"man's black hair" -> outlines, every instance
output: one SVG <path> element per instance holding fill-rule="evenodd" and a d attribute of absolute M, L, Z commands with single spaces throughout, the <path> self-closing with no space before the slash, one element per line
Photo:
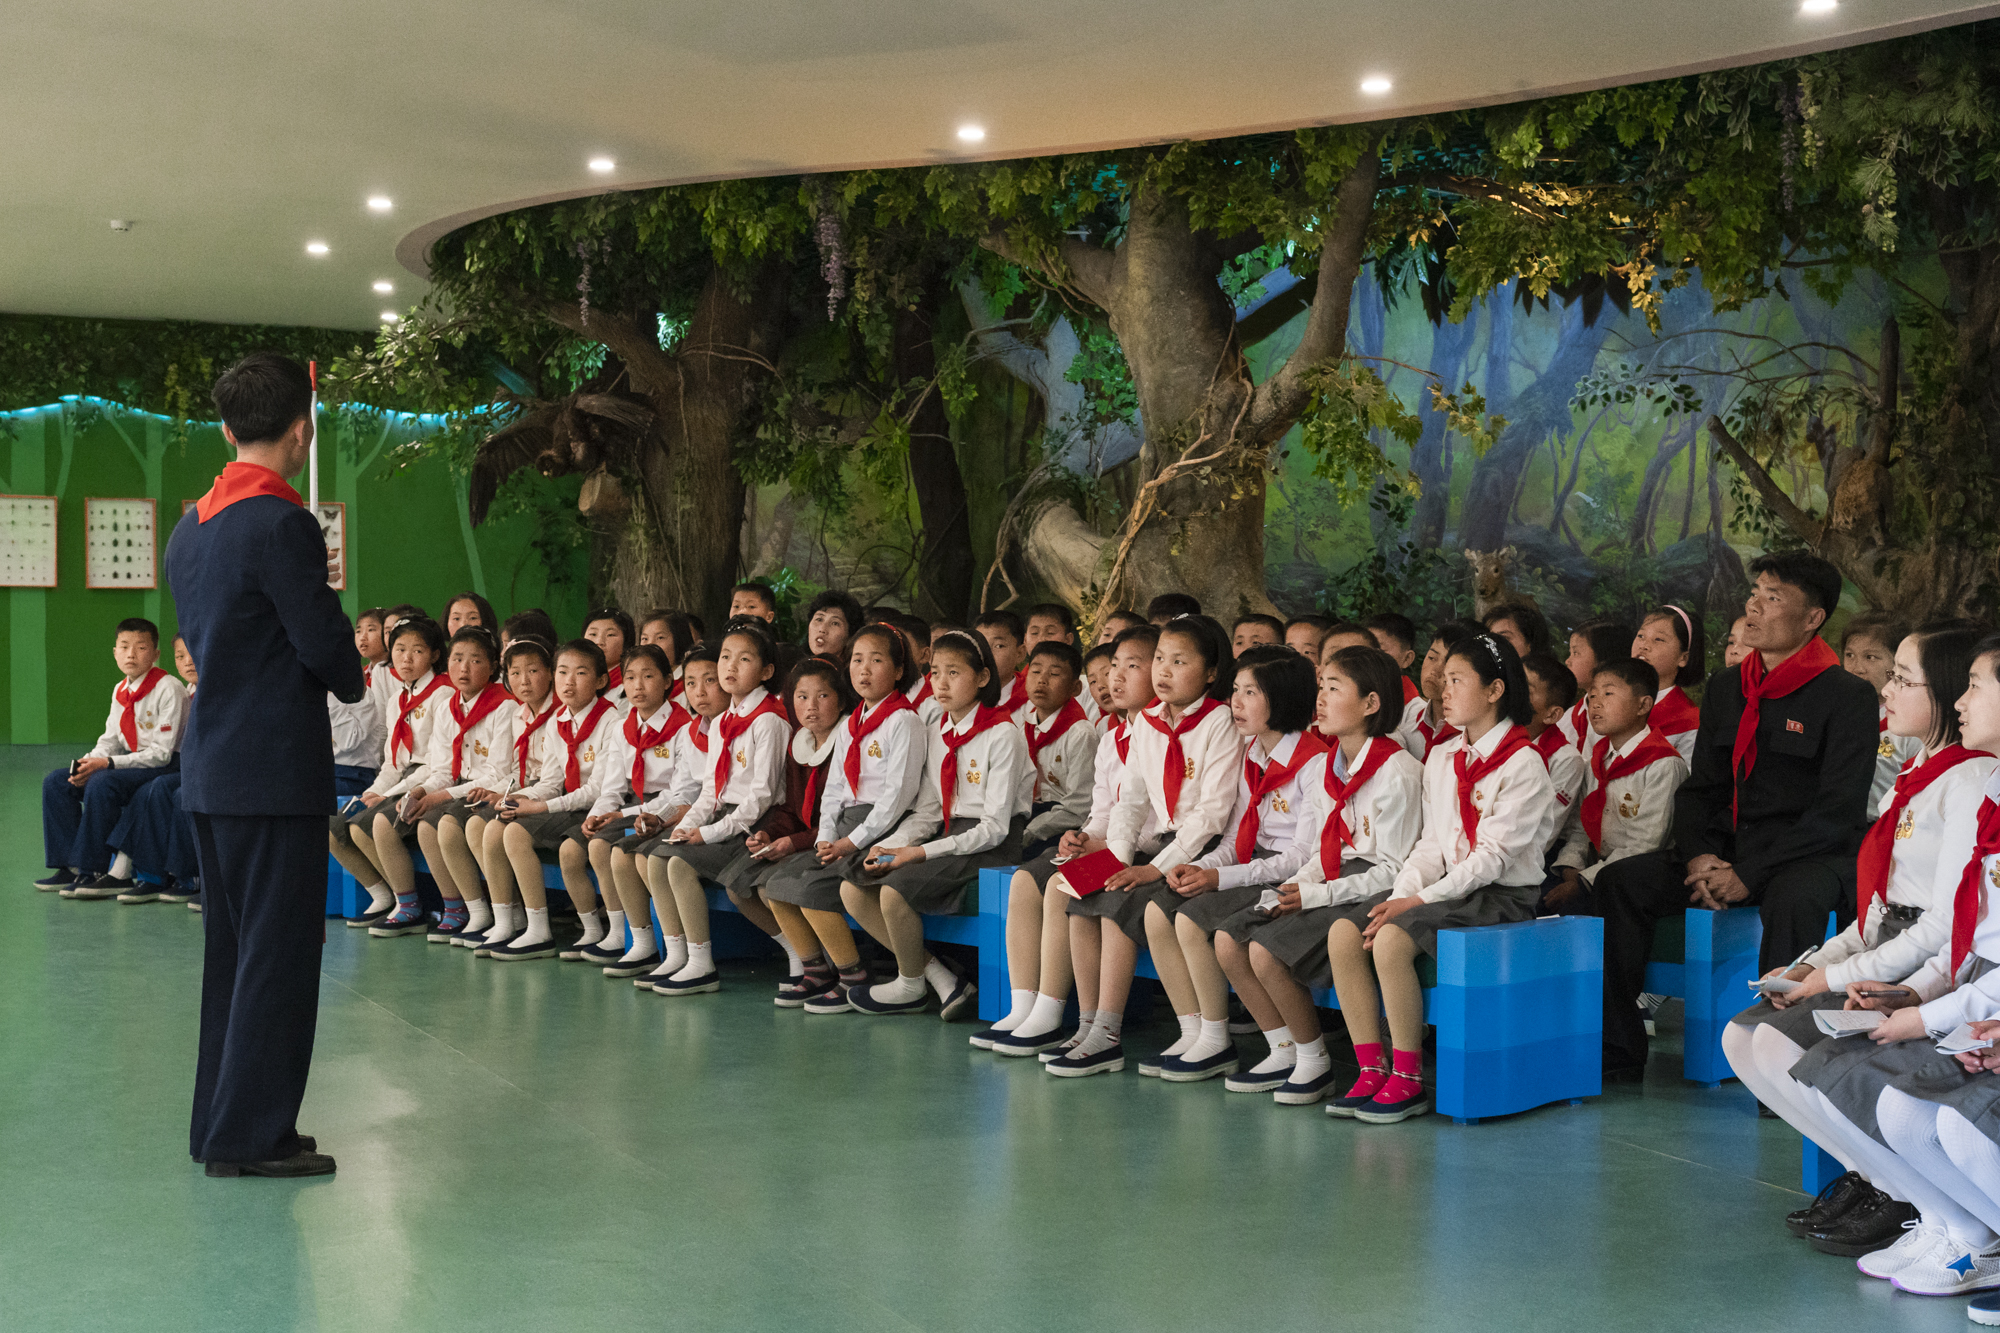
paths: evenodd
<path fill-rule="evenodd" d="M 312 391 L 311 380 L 306 368 L 291 358 L 272 352 L 255 352 L 224 371 L 214 384 L 211 397 L 223 423 L 228 427 L 239 447 L 272 443 L 283 437 L 294 424 L 309 414 Z"/>

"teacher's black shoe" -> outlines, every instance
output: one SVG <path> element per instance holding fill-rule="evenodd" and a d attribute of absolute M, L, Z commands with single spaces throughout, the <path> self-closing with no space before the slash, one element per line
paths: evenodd
<path fill-rule="evenodd" d="M 1858 1258 L 1884 1248 L 1901 1238 L 1906 1223 L 1917 1219 L 1918 1211 L 1910 1205 L 1878 1192 L 1874 1198 L 1851 1209 L 1824 1230 L 1807 1235 L 1808 1243 L 1817 1251 L 1843 1257 Z"/>
<path fill-rule="evenodd" d="M 78 880 L 77 874 L 68 868 L 57 868 L 47 875 L 32 882 L 37 891 L 53 892 L 73 887 Z"/>
<path fill-rule="evenodd" d="M 297 1136 L 301 1152 L 312 1153 L 317 1151 L 316 1137 L 302 1134 Z M 203 1164 L 203 1159 L 191 1155 L 191 1160 L 197 1164 Z"/>
<path fill-rule="evenodd" d="M 1837 1177 L 1824 1188 L 1807 1207 L 1787 1214 L 1785 1224 L 1792 1234 L 1803 1238 L 1817 1231 L 1826 1230 L 1849 1211 L 1871 1199 L 1875 1192 L 1865 1179 L 1855 1172 L 1849 1171 Z"/>
<path fill-rule="evenodd" d="M 329 1175 L 334 1174 L 336 1169 L 335 1159 L 328 1155 L 303 1150 L 293 1156 L 283 1160 L 241 1163 L 208 1162 L 205 1166 L 205 1174 L 212 1178 L 229 1178 L 247 1176 L 285 1179 Z"/>
<path fill-rule="evenodd" d="M 118 878 L 106 873 L 77 883 L 65 896 L 80 900 L 99 900 L 114 899 L 137 888 L 137 882 L 129 878 Z"/>

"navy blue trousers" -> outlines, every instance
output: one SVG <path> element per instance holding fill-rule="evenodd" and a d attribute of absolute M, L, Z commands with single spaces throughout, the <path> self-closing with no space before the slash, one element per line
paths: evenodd
<path fill-rule="evenodd" d="M 334 768 L 336 800 L 336 810 L 350 799 L 365 792 L 378 774 L 378 770 L 336 764 Z"/>
<path fill-rule="evenodd" d="M 205 950 L 198 1060 L 190 1132 L 190 1153 L 201 1160 L 232 1163 L 284 1159 L 300 1151 L 295 1124 L 308 1079 L 316 1028 L 326 889 L 326 817 L 192 815 L 203 891 Z"/>
<path fill-rule="evenodd" d="M 156 768 L 110 768 L 94 774 L 80 790 L 70 784 L 67 768 L 50 771 L 43 784 L 45 863 L 49 868 L 74 867 L 87 874 L 102 874 L 110 869 L 112 854 L 109 839 L 125 810 L 141 789 L 163 775 L 179 772 L 178 755 L 168 766 Z"/>
<path fill-rule="evenodd" d="M 180 881 L 190 880 L 198 874 L 191 818 L 180 803 L 181 775 L 173 771 L 139 789 L 106 840 L 111 848 L 131 856 L 136 869 L 154 876 L 170 876 Z"/>

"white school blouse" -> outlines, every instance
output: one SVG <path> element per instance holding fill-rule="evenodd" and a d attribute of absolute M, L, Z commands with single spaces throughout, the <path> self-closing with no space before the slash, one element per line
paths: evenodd
<path fill-rule="evenodd" d="M 677 736 L 673 768 L 668 784 L 653 794 L 639 807 L 641 812 L 663 817 L 673 810 L 691 806 L 701 793 L 703 777 L 713 766 L 715 740 L 710 735 L 714 721 L 696 714 Z M 706 752 L 696 744 L 697 738 L 707 739 L 710 747 Z"/>
<path fill-rule="evenodd" d="M 1585 755 L 1565 738 L 1566 742 L 1546 755 L 1546 766 L 1558 807 L 1556 825 L 1552 838 L 1559 835 L 1566 815 L 1578 806 L 1588 778 L 1588 765 Z M 1587 732 L 1590 744 L 1594 746 L 1598 738 L 1594 732 Z"/>
<path fill-rule="evenodd" d="M 1593 848 L 1581 818 L 1582 796 L 1596 789 L 1597 780 L 1586 764 L 1583 792 L 1567 810 L 1562 821 L 1562 845 L 1553 862 L 1558 867 L 1578 867 L 1584 882 L 1592 884 L 1604 865 L 1637 854 L 1656 850 L 1664 845 L 1670 832 L 1675 792 L 1689 774 L 1684 759 L 1663 757 L 1637 771 L 1611 780 L 1607 790 L 1601 828 L 1601 852 Z M 1650 731 L 1644 727 L 1623 746 L 1608 751 L 1606 768 L 1635 752 Z"/>
<path fill-rule="evenodd" d="M 947 715 L 940 726 L 929 731 L 921 786 L 913 809 L 880 845 L 886 847 L 921 846 L 927 858 L 972 855 L 999 847 L 1008 835 L 1014 817 L 1029 812 L 1034 770 L 1028 759 L 1026 742 L 1020 727 L 1008 723 L 992 726 L 963 744 L 958 751 L 952 819 L 974 818 L 977 826 L 953 836 L 943 825 L 940 779 L 947 748 L 943 738 L 946 727 L 961 735 L 978 715 L 975 708 L 955 725 Z"/>
<path fill-rule="evenodd" d="M 943 708 L 933 695 L 924 692 L 929 676 L 924 673 L 904 693 L 916 709 L 920 723 L 926 731 L 936 726 L 943 715 Z"/>
<path fill-rule="evenodd" d="M 2000 760 L 1984 755 L 1958 764 L 1909 800 L 1897 822 L 1886 892 L 1886 902 L 1921 910 L 1922 916 L 1890 941 L 1879 941 L 1884 901 L 1873 900 L 1866 920 L 1859 919 L 1803 961 L 1825 970 L 1829 989 L 1838 990 L 1855 981 L 1899 982 L 1919 970 L 1930 956 L 1949 948 L 1955 891 L 1976 839 L 1977 813 L 1984 791 Z"/>
<path fill-rule="evenodd" d="M 1324 769 L 1306 791 L 1307 807 L 1295 834 L 1305 844 L 1306 854 L 1292 880 L 1300 886 L 1301 910 L 1352 903 L 1390 890 L 1422 832 L 1424 766 L 1406 751 L 1394 754 L 1349 798 L 1343 816 L 1353 838 L 1343 857 L 1371 862 L 1366 871 L 1342 878 L 1338 864 L 1331 868 L 1336 877 L 1328 881 L 1322 859 L 1322 833 L 1333 804 L 1324 786 Z M 1352 769 L 1335 743 L 1329 757 L 1336 778 L 1344 782 Z M 1369 747 L 1398 743 L 1394 737 L 1370 737 Z M 1356 759 L 1365 762 L 1366 749 Z"/>
<path fill-rule="evenodd" d="M 1031 819 L 1027 835 L 1030 842 L 1080 825 L 1090 814 L 1097 752 L 1102 737 L 1086 716 L 1042 748 L 1036 767 L 1035 802 L 1053 804 L 1055 808 Z M 1035 720 L 1032 705 L 1024 717 L 1024 735 L 1039 736 L 1048 728 Z"/>
<path fill-rule="evenodd" d="M 848 836 L 863 851 L 878 844 L 913 809 L 921 790 L 928 744 L 927 729 L 918 711 L 898 710 L 870 732 L 863 743 L 858 790 L 848 784 L 845 759 L 853 745 L 848 718 L 835 727 L 826 783 L 821 797 L 816 841 L 834 843 L 839 815 L 852 805 L 871 805 L 871 811 Z"/>
<path fill-rule="evenodd" d="M 342 703 L 330 691 L 326 697 L 334 750 L 334 762 L 337 766 L 366 768 L 379 766 L 385 752 L 386 730 L 377 700 L 368 693 L 355 703 Z"/>
<path fill-rule="evenodd" d="M 768 713 L 755 719 L 735 740 L 726 787 L 716 790 L 715 768 L 720 756 L 722 718 L 750 715 L 771 695 L 760 685 L 715 720 L 708 732 L 707 767 L 700 792 L 681 823 L 698 830 L 706 844 L 749 833 L 768 810 L 784 797 L 785 761 L 793 729 L 783 716 Z M 725 805 L 734 808 L 723 814 Z"/>
<path fill-rule="evenodd" d="M 519 793 L 520 798 L 544 801 L 551 812 L 587 811 L 595 804 L 604 767 L 622 718 L 617 707 L 606 708 L 593 728 L 579 739 L 576 751 L 579 777 L 575 791 L 564 791 L 569 751 L 557 728 L 563 721 L 577 729 L 596 705 L 595 699 L 580 712 L 559 705 L 560 712 L 544 724 L 541 768 L 534 784 Z"/>
<path fill-rule="evenodd" d="M 509 759 L 504 784 L 491 789 L 502 794 L 513 792 L 539 780 L 548 745 L 561 743 L 555 732 L 555 726 L 564 707 L 552 694 L 545 698 L 542 708 L 551 712 L 546 721 L 528 734 L 527 763 L 528 783 L 521 782 L 518 751 Z M 512 709 L 512 734 L 515 745 L 525 730 L 534 725 L 538 713 L 524 702 Z"/>
<path fill-rule="evenodd" d="M 452 797 L 461 799 L 476 787 L 498 790 L 514 770 L 514 710 L 505 703 L 467 729 L 461 751 L 461 779 L 454 785 L 451 780 L 453 739 L 459 731 L 448 705 L 454 691 L 442 691 L 431 702 L 443 701 L 431 733 L 431 743 L 424 766 L 411 778 L 410 789 L 422 787 L 427 791 L 447 790 Z"/>
<path fill-rule="evenodd" d="M 1455 756 L 1467 747 L 1463 733 L 1436 747 L 1425 765 L 1423 833 L 1395 881 L 1394 897 L 1417 896 L 1430 903 L 1454 900 L 1491 885 L 1523 886 L 1542 883 L 1544 850 L 1552 837 L 1558 806 L 1545 764 L 1531 746 L 1524 747 L 1473 787 L 1472 800 L 1480 815 L 1477 846 L 1468 843 L 1460 819 Z M 1503 721 L 1491 728 L 1471 750 L 1480 758 L 1491 756 L 1514 726 Z"/>
<path fill-rule="evenodd" d="M 390 660 L 386 658 L 379 662 L 364 665 L 365 699 L 375 708 L 384 731 L 393 725 L 395 718 L 395 700 L 400 694 L 401 682 L 396 675 Z"/>
<path fill-rule="evenodd" d="M 1326 755 L 1316 755 L 1300 766 L 1289 781 L 1266 794 L 1258 804 L 1259 823 L 1252 858 L 1248 863 L 1238 863 L 1235 845 L 1237 829 L 1248 807 L 1251 793 L 1246 766 L 1290 763 L 1306 733 L 1288 733 L 1267 756 L 1260 738 L 1250 741 L 1239 768 L 1235 806 L 1222 840 L 1213 850 L 1193 863 L 1198 868 L 1218 871 L 1218 890 L 1280 883 L 1292 876 L 1315 849 L 1298 836 L 1309 804 L 1311 790 L 1322 786 Z"/>
<path fill-rule="evenodd" d="M 1419 692 L 1403 704 L 1401 720 L 1392 736 L 1421 767 L 1429 743 L 1421 727 L 1427 719 L 1428 700 Z"/>
<path fill-rule="evenodd" d="M 1110 819 L 1107 840 L 1111 850 L 1128 865 L 1133 864 L 1149 811 L 1163 835 L 1172 838 L 1149 862 L 1163 872 L 1197 858 L 1215 836 L 1234 830 L 1228 818 L 1233 808 L 1243 749 L 1226 705 L 1216 704 L 1180 739 L 1185 765 L 1177 810 L 1167 810 L 1162 775 L 1169 739 L 1147 720 L 1164 716 L 1165 702 L 1157 702 L 1132 723 L 1126 771 L 1120 797 Z"/>
<path fill-rule="evenodd" d="M 121 729 L 124 707 L 117 701 L 115 685 L 105 730 L 86 757 L 108 758 L 112 768 L 155 768 L 167 765 L 178 748 L 188 709 L 189 690 L 178 678 L 165 673 L 134 707 L 136 746 L 128 748 Z"/>
<path fill-rule="evenodd" d="M 415 783 L 403 776 L 403 765 L 415 764 L 411 779 L 420 774 L 431 751 L 432 735 L 440 716 L 448 717 L 448 704 L 452 691 L 448 685 L 432 694 L 412 709 L 409 716 L 412 740 L 408 755 L 391 755 L 395 727 L 403 700 L 427 690 L 437 673 L 427 671 L 416 682 L 406 685 L 399 681 L 389 704 L 379 773 L 367 790 L 385 798 L 397 797 L 412 789 Z"/>
<path fill-rule="evenodd" d="M 1896 779 L 1906 764 L 1923 750 L 1923 738 L 1894 735 L 1886 730 L 1886 706 L 1878 708 L 1878 743 L 1874 773 L 1871 784 L 1867 814 L 1871 822 L 1878 817 L 1888 801 Z"/>
<path fill-rule="evenodd" d="M 1971 949 L 1955 975 L 1952 968 L 1948 922 L 1944 944 L 1919 970 L 1904 981 L 1924 1000 L 1919 1009 L 1927 1032 L 1938 1034 L 1946 1033 L 1960 1023 L 2000 1018 L 2000 855 L 1985 857 L 1981 866 L 1985 904 L 1974 931 Z M 2000 769 L 1988 775 L 1982 795 L 2000 802 Z M 1960 859 L 1955 871 L 1941 861 L 1939 875 L 1950 881 L 1953 891 L 1969 857 Z M 1979 979 L 1960 984 L 1980 958 L 1987 961 L 1988 970 Z"/>
<path fill-rule="evenodd" d="M 1121 795 L 1127 760 L 1120 752 L 1120 741 L 1130 734 L 1121 716 L 1113 713 L 1106 715 L 1107 726 L 1097 750 L 1094 763 L 1091 810 L 1080 831 L 1087 837 L 1102 840 L 1107 838 L 1111 816 Z M 1159 835 L 1158 817 L 1149 806 L 1138 839 L 1139 845 L 1147 845 Z"/>
<path fill-rule="evenodd" d="M 630 713 L 620 715 L 619 724 L 611 736 L 609 752 L 590 812 L 591 816 L 617 813 L 625 808 L 625 801 L 632 796 L 630 777 L 635 755 L 633 745 L 625 735 L 625 722 Z M 643 777 L 648 799 L 634 810 L 642 808 L 661 792 L 671 792 L 678 775 L 678 757 L 688 725 L 684 722 L 661 740 L 645 750 Z M 664 702 L 652 717 L 671 712 L 674 705 Z"/>

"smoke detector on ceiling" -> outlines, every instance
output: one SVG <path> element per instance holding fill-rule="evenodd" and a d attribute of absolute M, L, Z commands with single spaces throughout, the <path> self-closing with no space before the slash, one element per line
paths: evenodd
<path fill-rule="evenodd" d="M 111 219 L 110 226 L 113 231 L 123 233 L 131 231 L 133 225 L 131 221 L 119 219 Z"/>

